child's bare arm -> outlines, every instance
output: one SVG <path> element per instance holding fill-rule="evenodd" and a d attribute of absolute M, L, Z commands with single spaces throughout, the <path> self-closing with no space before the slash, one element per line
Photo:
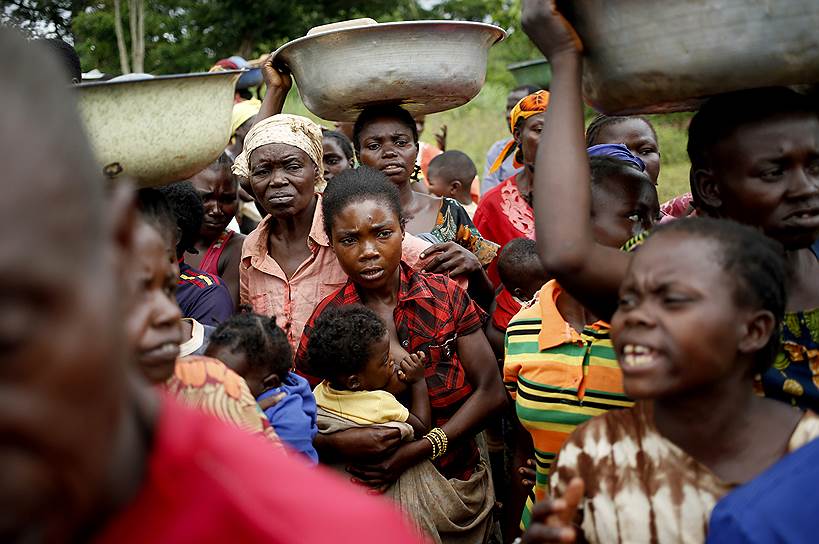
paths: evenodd
<path fill-rule="evenodd" d="M 420 438 L 431 429 L 431 409 L 426 381 L 424 375 L 424 363 L 426 356 L 422 351 L 409 355 L 399 363 L 399 378 L 410 385 L 411 393 L 411 410 L 407 421 L 414 429 L 416 438 Z"/>

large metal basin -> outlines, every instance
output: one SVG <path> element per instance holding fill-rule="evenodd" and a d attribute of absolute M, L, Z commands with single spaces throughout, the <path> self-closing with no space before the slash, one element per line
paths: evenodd
<path fill-rule="evenodd" d="M 587 101 L 595 108 L 608 114 L 649 113 L 695 109 L 703 97 L 735 90 L 765 86 L 819 83 L 819 0 L 577 0 L 562 7 L 582 38 L 586 51 L 583 87 Z"/>
<path fill-rule="evenodd" d="M 354 121 L 364 106 L 381 103 L 400 103 L 413 114 L 429 114 L 454 108 L 465 104 L 477 95 L 485 82 L 487 59 L 489 48 L 506 36 L 502 29 L 484 23 L 444 21 L 420 21 L 377 24 L 316 33 L 291 41 L 274 52 L 274 61 L 284 64 L 293 72 L 304 105 L 319 118 L 335 121 Z"/>
<path fill-rule="evenodd" d="M 548 89 L 551 82 L 551 67 L 545 59 L 537 59 L 510 64 L 506 67 L 512 74 L 518 85 L 532 85 L 544 89 Z"/>
<path fill-rule="evenodd" d="M 235 84 L 243 71 L 220 72 L 165 76 L 133 81 L 103 82 L 87 83 L 76 86 L 79 96 L 79 109 L 98 161 L 103 172 L 109 178 L 127 176 L 142 186 L 159 185 L 187 178 L 202 170 L 222 153 L 230 138 L 230 126 Z"/>

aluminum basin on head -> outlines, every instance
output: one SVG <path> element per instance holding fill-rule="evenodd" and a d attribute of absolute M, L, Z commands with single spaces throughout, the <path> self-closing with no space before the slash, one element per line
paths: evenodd
<path fill-rule="evenodd" d="M 485 81 L 489 48 L 506 37 L 503 30 L 490 24 L 455 21 L 418 21 L 367 25 L 316 33 L 287 43 L 274 53 L 274 62 L 286 65 L 292 72 L 304 105 L 319 118 L 335 121 L 354 121 L 364 106 L 382 103 L 399 103 L 414 115 L 427 114 L 453 109 L 468 102 L 478 94 Z"/>
<path fill-rule="evenodd" d="M 566 13 L 583 41 L 585 51 L 583 89 L 587 101 L 598 110 L 610 114 L 653 113 L 696 109 L 704 97 L 722 93 L 751 88 L 819 83 L 819 0 L 577 0 L 566 4 Z"/>
<path fill-rule="evenodd" d="M 164 76 L 134 81 L 100 82 L 77 85 L 80 113 L 102 172 L 108 178 L 128 177 L 142 186 L 162 185 L 190 177 L 218 158 L 229 142 L 235 83 L 244 71 L 232 71 Z"/>

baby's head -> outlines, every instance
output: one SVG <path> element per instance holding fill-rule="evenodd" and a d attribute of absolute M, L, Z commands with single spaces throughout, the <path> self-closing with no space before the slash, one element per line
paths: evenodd
<path fill-rule="evenodd" d="M 460 201 L 467 201 L 472 199 L 470 194 L 472 183 L 477 174 L 476 168 L 473 162 L 464 152 L 452 150 L 443 153 L 432 159 L 429 164 L 427 180 L 429 184 L 430 192 L 440 197 L 450 197 Z"/>
<path fill-rule="evenodd" d="M 548 279 L 547 275 L 539 258 L 535 241 L 525 238 L 515 238 L 505 245 L 498 258 L 498 273 L 505 288 L 515 297 L 521 301 L 530 301 Z"/>
<path fill-rule="evenodd" d="M 218 359 L 245 379 L 253 396 L 257 397 L 268 389 L 278 387 L 284 382 L 292 366 L 292 351 L 283 330 L 276 325 L 275 317 L 270 318 L 252 313 L 240 313 L 220 324 L 210 337 L 205 355 Z"/>
<path fill-rule="evenodd" d="M 395 366 L 390 356 L 390 341 L 385 324 L 371 309 L 356 304 L 326 309 L 315 322 L 308 347 L 308 364 L 310 371 L 319 377 L 328 381 L 332 387 L 339 390 L 362 391 L 385 390 L 394 392 L 398 383 Z"/>

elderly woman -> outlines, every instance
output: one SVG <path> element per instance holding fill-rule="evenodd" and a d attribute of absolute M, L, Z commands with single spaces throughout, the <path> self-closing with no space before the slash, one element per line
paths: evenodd
<path fill-rule="evenodd" d="M 236 159 L 233 168 L 234 173 L 247 178 L 256 199 L 268 215 L 244 241 L 240 265 L 240 303 L 251 305 L 256 313 L 277 317 L 277 321 L 286 333 L 293 349 L 297 349 L 305 323 L 319 302 L 346 283 L 347 277 L 339 265 L 323 227 L 320 189 L 324 187 L 322 153 L 323 145 L 320 127 L 305 117 L 282 114 L 267 116 L 271 107 L 280 110 L 290 82 L 288 76 L 281 76 L 271 68 L 265 74 L 269 90 L 257 121 L 245 137 L 243 150 Z M 410 266 L 417 267 L 420 253 L 430 244 L 407 234 L 403 242 L 403 253 Z"/>
<path fill-rule="evenodd" d="M 365 109 L 355 123 L 353 141 L 360 163 L 381 170 L 401 191 L 403 208 L 407 213 L 406 232 L 432 244 L 419 256 L 425 260 L 423 267 L 425 271 L 449 275 L 465 286 L 468 280 L 469 292 L 482 307 L 488 308 L 494 296 L 494 292 L 483 268 L 495 257 L 497 245 L 482 238 L 464 209 L 455 200 L 422 194 L 410 189 L 418 148 L 416 123 L 407 111 L 397 106 L 387 107 L 374 106 Z M 273 66 L 269 58 L 262 68 L 268 90 L 256 119 L 257 124 L 262 120 L 280 113 L 292 84 L 291 75 Z M 366 131 L 366 138 L 384 140 L 384 144 L 375 149 L 361 150 L 362 134 Z M 400 142 L 386 143 L 394 134 L 390 133 L 394 121 L 400 125 Z M 367 147 L 376 147 L 368 142 Z M 401 152 L 395 153 L 400 146 Z"/>

